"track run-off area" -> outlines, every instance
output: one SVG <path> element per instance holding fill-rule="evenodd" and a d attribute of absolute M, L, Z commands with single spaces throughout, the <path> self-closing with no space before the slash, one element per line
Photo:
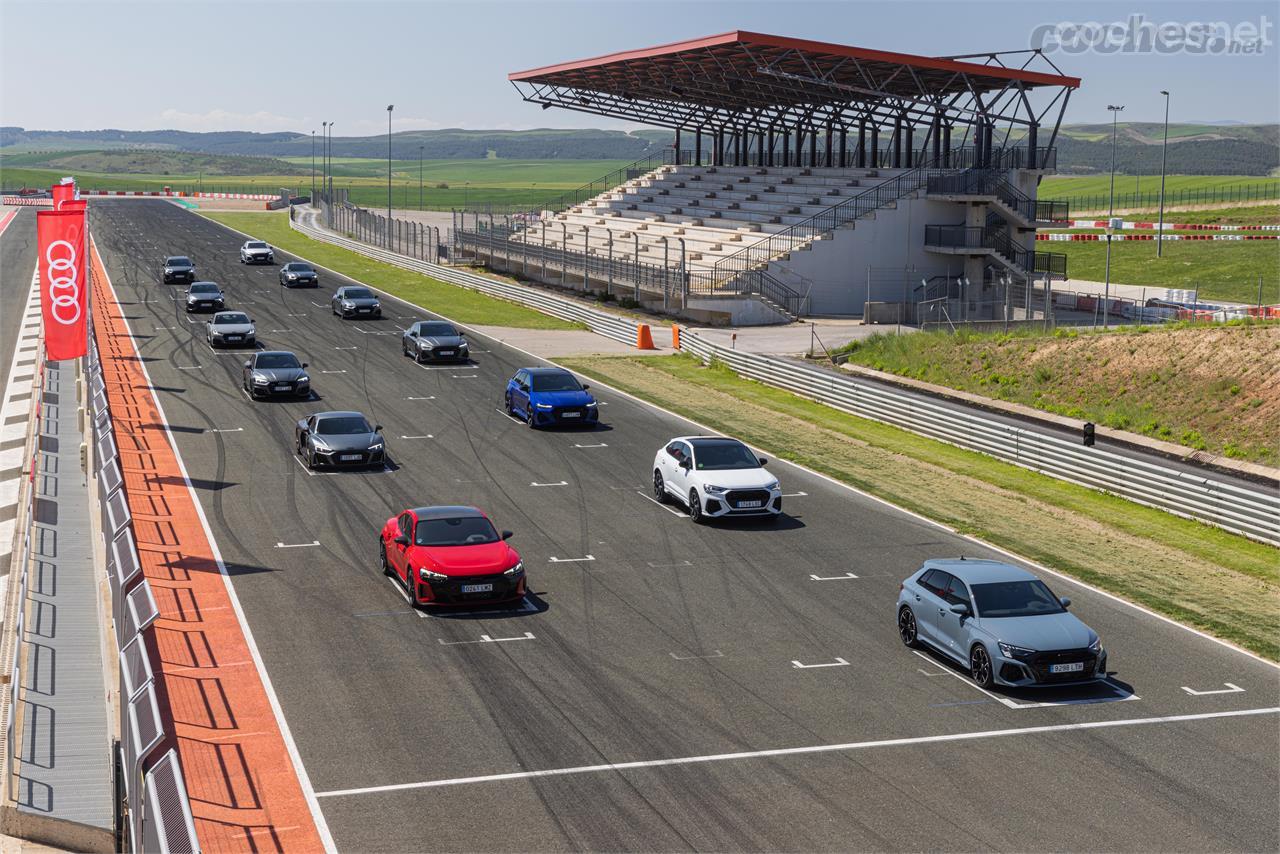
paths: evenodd
<path fill-rule="evenodd" d="M 503 385 L 516 369 L 540 360 L 473 332 L 471 364 L 421 366 L 400 354 L 400 330 L 430 313 L 385 297 L 381 320 L 340 321 L 327 305 L 334 288 L 354 282 L 322 269 L 320 289 L 285 290 L 274 266 L 244 267 L 237 260 L 243 236 L 162 200 L 92 203 L 92 230 L 119 306 L 239 602 L 327 831 L 341 850 L 720 850 L 995 849 L 1278 850 L 1280 670 L 1266 662 L 1078 583 L 1033 567 L 1103 639 L 1114 675 L 1096 686 L 1033 692 L 983 692 L 960 669 L 901 645 L 893 620 L 898 584 L 928 557 L 1010 557 L 794 465 L 773 461 L 787 498 L 778 524 L 692 524 L 685 515 L 648 497 L 653 454 L 667 439 L 704 430 L 598 384 L 602 427 L 592 432 L 532 431 L 500 412 Z M 378 530 L 400 509 L 429 504 L 472 504 L 485 510 L 523 556 L 532 593 L 515 608 L 419 612 L 377 567 Z M 314 400 L 251 402 L 239 387 L 244 351 L 213 351 L 204 343 L 204 317 L 183 311 L 180 286 L 160 283 L 160 261 L 182 253 L 256 321 L 261 348 L 292 350 L 310 364 Z M 384 427 L 391 464 L 382 472 L 308 472 L 293 453 L 293 423 L 307 413 L 356 408 Z"/>

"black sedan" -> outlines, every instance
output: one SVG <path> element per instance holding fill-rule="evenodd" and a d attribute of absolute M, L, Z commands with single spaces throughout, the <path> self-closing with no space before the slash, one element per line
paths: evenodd
<path fill-rule="evenodd" d="M 307 363 L 299 361 L 296 355 L 287 351 L 261 351 L 254 354 L 251 359 L 243 363 L 243 389 L 254 399 L 279 395 L 286 395 L 294 397 L 309 397 L 311 393 L 310 379 L 306 372 Z"/>
<path fill-rule="evenodd" d="M 339 467 L 383 466 L 385 462 L 385 442 L 381 433 L 382 425 L 371 425 L 362 413 L 354 411 L 333 411 L 313 414 L 295 423 L 295 442 L 297 453 L 311 470 L 323 465 Z"/>
<path fill-rule="evenodd" d="M 402 335 L 402 353 L 407 356 L 412 356 L 420 363 L 426 361 L 465 361 L 469 359 L 469 346 L 462 332 L 447 321 L 420 321 L 410 326 Z"/>
<path fill-rule="evenodd" d="M 355 317 L 381 317 L 381 309 L 380 302 L 376 296 L 369 288 L 360 286 L 345 286 L 337 289 L 330 301 L 332 313 L 338 315 L 344 319 Z"/>
<path fill-rule="evenodd" d="M 318 274 L 312 266 L 305 262 L 290 262 L 281 267 L 279 274 L 279 278 L 281 286 L 290 287 L 301 286 L 318 287 Z"/>
<path fill-rule="evenodd" d="M 162 266 L 163 283 L 168 284 L 178 282 L 192 283 L 195 279 L 195 266 L 187 256 L 169 256 L 164 259 Z"/>

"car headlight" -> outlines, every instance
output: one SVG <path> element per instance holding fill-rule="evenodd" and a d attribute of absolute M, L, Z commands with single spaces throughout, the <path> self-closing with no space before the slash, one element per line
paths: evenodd
<path fill-rule="evenodd" d="M 765 490 L 772 491 L 779 488 L 779 481 L 775 480 L 767 484 L 763 487 Z"/>
<path fill-rule="evenodd" d="M 597 402 L 593 401 L 589 401 L 584 405 L 588 408 L 597 408 L 598 406 Z"/>
<path fill-rule="evenodd" d="M 422 581 L 447 581 L 449 576 L 432 571 L 425 567 L 420 568 L 419 576 Z"/>
<path fill-rule="evenodd" d="M 297 279 L 298 275 L 295 273 L 289 272 L 286 277 L 289 279 Z"/>
<path fill-rule="evenodd" d="M 554 407 L 551 405 L 540 403 L 535 404 L 537 409 L 542 410 L 550 410 Z"/>
<path fill-rule="evenodd" d="M 268 377 L 262 374 L 256 373 L 252 375 L 252 381 L 256 384 L 267 384 L 269 381 Z"/>
<path fill-rule="evenodd" d="M 384 449 L 384 442 L 380 440 L 368 446 L 370 451 L 380 451 Z"/>
<path fill-rule="evenodd" d="M 1001 652 L 1005 657 L 1019 659 L 1036 654 L 1036 650 L 1022 647 L 1002 642 L 997 642 Z"/>
<path fill-rule="evenodd" d="M 728 491 L 727 488 L 713 485 L 704 485 L 704 491 L 710 494 L 722 494 Z"/>
<path fill-rule="evenodd" d="M 308 384 L 310 380 L 309 376 L 305 374 L 300 374 L 296 381 L 300 384 Z"/>
<path fill-rule="evenodd" d="M 510 577 L 517 577 L 523 574 L 524 571 L 523 562 L 519 560 L 516 565 L 504 571 L 503 575 Z"/>
<path fill-rule="evenodd" d="M 327 451 L 331 449 L 326 441 L 317 436 L 313 435 L 312 440 L 313 445 L 318 449 Z"/>
<path fill-rule="evenodd" d="M 1096 655 L 1101 653 L 1102 647 L 1100 637 L 1096 637 L 1088 646 L 1088 650 Z"/>
<path fill-rule="evenodd" d="M 352 302 L 343 300 L 341 304 L 343 308 L 352 308 L 355 306 Z"/>

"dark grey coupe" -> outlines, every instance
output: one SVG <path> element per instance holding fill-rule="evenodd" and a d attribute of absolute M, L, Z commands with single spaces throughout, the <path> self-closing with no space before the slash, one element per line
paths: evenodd
<path fill-rule="evenodd" d="M 309 264 L 305 262 L 295 261 L 283 265 L 279 272 L 280 284 L 286 287 L 302 286 L 313 287 L 318 287 L 318 275 L 315 269 Z"/>
<path fill-rule="evenodd" d="M 381 433 L 382 425 L 371 425 L 362 413 L 354 411 L 332 411 L 313 414 L 295 423 L 295 443 L 297 452 L 311 470 L 321 466 L 383 466 L 385 461 L 385 443 Z"/>
<path fill-rule="evenodd" d="M 201 310 L 219 311 L 225 308 L 225 299 L 221 288 L 214 282 L 194 282 L 188 288 L 185 295 L 185 310 L 189 313 Z"/>
<path fill-rule="evenodd" d="M 352 317 L 381 317 L 381 311 L 380 301 L 370 289 L 360 286 L 345 286 L 337 289 L 331 300 L 331 311 L 344 319 Z"/>
<path fill-rule="evenodd" d="M 219 311 L 206 324 L 206 340 L 210 347 L 229 346 L 253 346 L 256 342 L 256 328 L 253 320 L 241 311 Z"/>
<path fill-rule="evenodd" d="M 402 335 L 402 353 L 407 356 L 412 356 L 420 363 L 426 361 L 466 361 L 469 357 L 469 346 L 462 333 L 450 323 L 443 321 L 420 321 L 410 326 Z"/>
<path fill-rule="evenodd" d="M 168 284 L 175 282 L 194 282 L 195 266 L 187 256 L 169 256 L 164 259 L 162 267 L 163 283 Z"/>
<path fill-rule="evenodd" d="M 307 363 L 299 361 L 296 355 L 287 351 L 259 351 L 243 364 L 243 388 L 254 399 L 276 395 L 287 395 L 295 397 L 309 397 L 311 392 L 310 379 L 306 372 Z"/>

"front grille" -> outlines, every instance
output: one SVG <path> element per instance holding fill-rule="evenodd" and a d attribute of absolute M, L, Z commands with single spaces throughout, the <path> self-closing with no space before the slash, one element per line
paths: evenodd
<path fill-rule="evenodd" d="M 447 604 L 476 601 L 478 602 L 500 600 L 510 598 L 515 595 L 519 579 L 500 574 L 451 578 L 444 582 L 431 581 L 430 585 L 436 602 Z M 471 593 L 463 593 L 461 587 L 475 584 L 493 584 L 493 590 L 489 592 Z"/>
<path fill-rule="evenodd" d="M 334 451 L 326 453 L 326 457 L 335 464 L 356 466 L 368 464 L 370 461 L 370 456 L 367 452 L 349 451 Z M 354 456 L 354 459 L 345 459 L 350 456 Z"/>
<path fill-rule="evenodd" d="M 568 406 L 566 407 L 557 407 L 552 411 L 555 418 L 559 420 L 563 419 L 574 422 L 580 422 L 586 418 L 586 408 L 581 406 Z"/>
<path fill-rule="evenodd" d="M 771 493 L 766 490 L 732 490 L 726 493 L 725 499 L 731 509 L 739 509 L 741 502 L 750 501 L 757 501 L 761 503 L 757 507 L 744 509 L 760 510 L 767 507 Z"/>
<path fill-rule="evenodd" d="M 434 358 L 458 358 L 460 352 L 458 347 L 436 347 L 431 350 L 431 356 Z M 441 355 L 446 353 L 449 355 Z"/>
<path fill-rule="evenodd" d="M 1087 649 L 1073 649 L 1037 653 L 1027 662 L 1037 682 L 1049 683 L 1074 681 L 1091 677 L 1096 666 L 1096 656 Z M 1083 662 L 1083 670 L 1064 673 L 1051 673 L 1049 669 L 1052 664 Z"/>

